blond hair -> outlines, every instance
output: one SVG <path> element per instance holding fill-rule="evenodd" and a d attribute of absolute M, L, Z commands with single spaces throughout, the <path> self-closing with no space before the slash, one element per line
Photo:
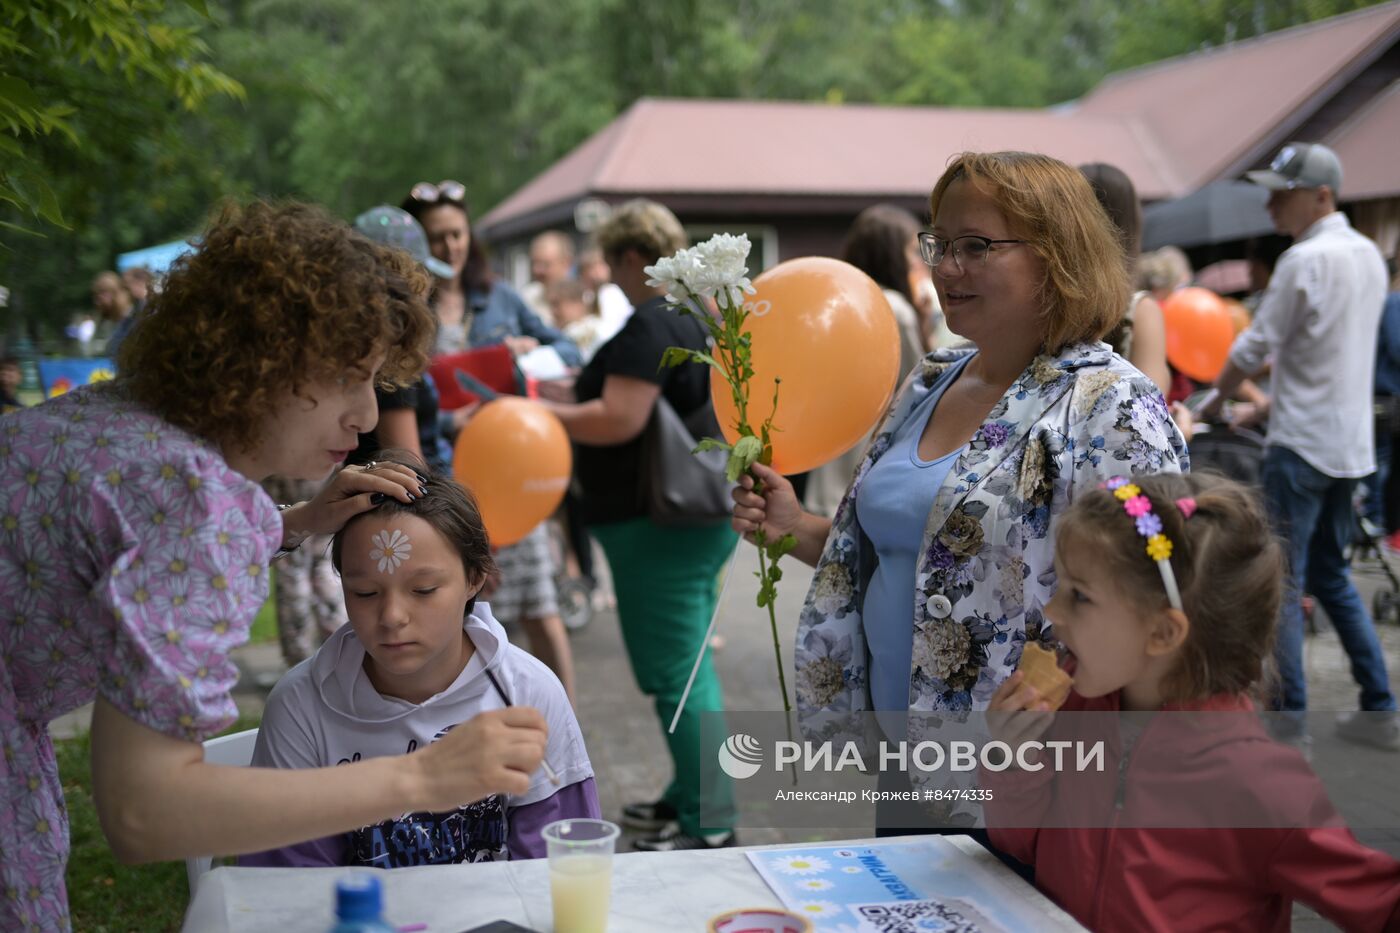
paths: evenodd
<path fill-rule="evenodd" d="M 1070 343 L 1098 340 L 1119 322 L 1127 307 L 1131 291 L 1125 252 L 1118 234 L 1083 174 L 1065 163 L 1042 154 L 1009 151 L 988 153 L 964 152 L 954 157 L 930 195 L 930 216 L 937 218 L 938 207 L 953 181 L 963 179 L 990 198 L 1007 219 L 1014 236 L 1022 240 L 1044 262 L 1045 272 L 1039 290 L 1046 330 L 1045 349 L 1054 354 Z"/>
<path fill-rule="evenodd" d="M 659 203 L 646 199 L 633 199 L 619 206 L 596 230 L 595 237 L 605 256 L 618 256 L 631 249 L 650 263 L 674 253 L 688 246 L 688 239 L 681 223 L 669 209 Z"/>
<path fill-rule="evenodd" d="M 1174 246 L 1164 246 L 1155 251 L 1142 255 L 1138 270 L 1138 282 L 1142 287 L 1155 292 L 1169 292 L 1190 283 L 1193 277 L 1193 272 L 1189 259 L 1182 250 Z"/>

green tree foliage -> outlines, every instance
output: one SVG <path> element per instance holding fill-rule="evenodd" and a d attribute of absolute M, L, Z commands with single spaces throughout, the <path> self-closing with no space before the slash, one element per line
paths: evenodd
<path fill-rule="evenodd" d="M 209 0 L 208 20 L 201 0 L 0 0 L 0 223 L 62 218 L 69 230 L 46 225 L 47 239 L 1 234 L 0 278 L 36 316 L 59 322 L 87 304 L 86 285 L 117 253 L 191 234 L 222 195 L 294 196 L 314 200 L 347 217 L 379 202 L 397 203 L 415 181 L 456 178 L 466 182 L 473 211 L 480 215 L 643 96 L 716 97 L 979 107 L 1044 107 L 1080 97 L 1110 72 L 1366 6 L 1374 0 L 667 0 L 429 0 L 411 5 L 357 0 Z"/>
<path fill-rule="evenodd" d="M 0 0 L 0 167 L 0 200 L 24 215 L 63 226 L 63 206 L 53 180 L 96 149 L 127 145 L 142 135 L 131 121 L 143 107 L 177 105 L 193 112 L 213 94 L 241 96 L 241 86 L 204 60 L 208 49 L 192 27 L 163 16 L 165 5 L 157 0 Z M 203 0 L 185 0 L 191 8 L 203 12 Z"/>

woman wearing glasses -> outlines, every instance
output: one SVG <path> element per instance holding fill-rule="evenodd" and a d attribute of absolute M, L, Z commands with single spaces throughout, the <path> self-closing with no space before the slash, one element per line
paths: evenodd
<path fill-rule="evenodd" d="M 1131 291 L 1122 246 L 1086 180 L 1073 168 L 1043 155 L 1006 152 L 962 154 L 946 170 L 931 194 L 932 232 L 920 234 L 921 256 L 930 265 L 950 330 L 973 343 L 970 349 L 939 349 L 928 355 L 905 382 L 832 520 L 804 513 L 783 476 L 758 465 L 752 469 L 767 489 L 756 496 L 748 479 L 735 493 L 734 527 L 741 532 L 795 533 L 798 557 L 817 568 L 796 632 L 797 695 L 802 711 L 984 710 L 995 687 L 1014 670 L 1026 642 L 1051 640 L 1043 610 L 1055 587 L 1052 548 L 1055 518 L 1077 495 L 1113 474 L 1177 472 L 1186 467 L 1186 449 L 1155 384 L 1099 341 L 1120 319 Z"/>
<path fill-rule="evenodd" d="M 542 345 L 552 346 L 568 367 L 579 367 L 583 361 L 575 343 L 541 320 L 511 286 L 494 278 L 482 243 L 472 235 L 464 185 L 450 180 L 435 184 L 419 182 L 401 206 L 425 228 L 433 257 L 451 267 L 451 278 L 437 280 L 430 301 L 438 322 L 434 356 L 505 343 L 517 357 Z M 548 665 L 561 680 L 572 701 L 575 692 L 572 653 L 560 614 L 546 527 L 543 523 L 521 541 L 496 552 L 501 581 L 488 596 L 495 616 L 506 624 L 518 623 L 526 634 L 532 654 Z M 460 429 L 472 412 L 467 408 L 453 413 L 453 428 Z"/>

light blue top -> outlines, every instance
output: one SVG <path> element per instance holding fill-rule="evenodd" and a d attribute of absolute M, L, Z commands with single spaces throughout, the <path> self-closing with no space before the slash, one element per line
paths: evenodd
<path fill-rule="evenodd" d="M 890 449 L 874 464 L 862 485 L 856 501 L 856 519 L 875 550 L 877 562 L 862 608 L 870 660 L 871 697 L 874 710 L 907 711 L 913 643 L 914 587 L 916 564 L 925 526 L 937 492 L 965 447 L 929 462 L 918 455 L 918 442 L 944 391 L 956 380 L 967 360 L 949 369 L 895 434 Z"/>

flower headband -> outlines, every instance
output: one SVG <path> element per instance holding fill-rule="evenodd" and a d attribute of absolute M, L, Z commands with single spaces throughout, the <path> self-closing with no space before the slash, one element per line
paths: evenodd
<path fill-rule="evenodd" d="M 1136 530 L 1146 541 L 1146 554 L 1157 564 L 1170 605 L 1179 611 L 1183 611 L 1183 605 L 1170 560 L 1173 550 L 1173 542 L 1164 534 L 1161 520 L 1153 511 L 1151 502 L 1139 486 L 1120 476 L 1108 480 L 1099 487 L 1109 490 L 1122 504 L 1125 512 L 1134 519 Z M 1196 512 L 1196 501 L 1192 498 L 1177 499 L 1175 504 L 1186 520 Z"/>

